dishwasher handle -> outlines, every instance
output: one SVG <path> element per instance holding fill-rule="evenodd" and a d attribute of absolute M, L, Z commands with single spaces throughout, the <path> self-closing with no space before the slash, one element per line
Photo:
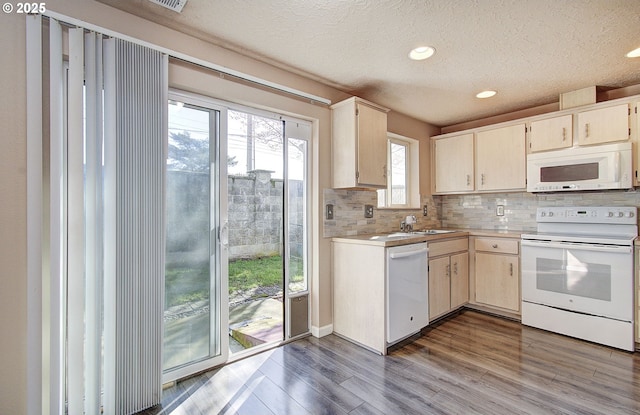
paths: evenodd
<path fill-rule="evenodd" d="M 394 252 L 389 254 L 390 259 L 395 259 L 404 258 L 417 255 L 425 254 L 429 251 L 428 250 L 427 248 L 423 248 L 418 250 L 413 251 L 401 252 Z"/>

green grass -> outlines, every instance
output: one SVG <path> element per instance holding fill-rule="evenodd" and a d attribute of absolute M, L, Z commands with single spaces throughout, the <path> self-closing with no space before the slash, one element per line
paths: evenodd
<path fill-rule="evenodd" d="M 281 285 L 283 277 L 283 262 L 281 256 L 270 256 L 261 258 L 236 260 L 229 263 L 229 292 L 232 293 L 243 290 L 246 290 L 262 286 L 268 286 Z"/>
<path fill-rule="evenodd" d="M 229 262 L 229 292 L 230 296 L 239 291 L 245 291 L 256 287 L 282 285 L 283 271 L 282 256 L 270 256 L 258 258 L 237 260 Z M 208 263 L 187 266 L 171 266 L 166 268 L 166 308 L 187 303 L 208 299 L 209 291 L 209 276 Z M 292 275 L 290 282 L 294 283 L 303 281 L 302 264 L 299 259 L 291 258 L 290 267 Z"/>
<path fill-rule="evenodd" d="M 165 307 L 170 307 L 187 303 L 208 299 L 209 295 L 209 276 L 208 263 L 191 266 L 177 266 L 167 267 L 165 271 L 165 298 L 166 302 Z"/>

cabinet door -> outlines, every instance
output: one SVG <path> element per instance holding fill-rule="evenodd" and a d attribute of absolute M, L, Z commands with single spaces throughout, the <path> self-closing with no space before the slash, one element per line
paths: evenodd
<path fill-rule="evenodd" d="M 476 190 L 513 190 L 526 188 L 526 172 L 525 163 L 526 159 L 525 142 L 525 124 L 510 126 L 476 133 Z"/>
<path fill-rule="evenodd" d="M 474 190 L 473 155 L 473 134 L 466 134 L 464 135 L 434 140 L 435 190 L 436 193 L 458 192 L 470 191 Z"/>
<path fill-rule="evenodd" d="M 501 255 L 477 252 L 475 258 L 475 297 L 477 302 L 514 311 L 519 311 L 520 307 L 519 284 L 519 274 L 518 257 L 509 255 Z"/>
<path fill-rule="evenodd" d="M 385 300 L 385 263 L 386 253 L 384 247 L 369 245 L 332 242 L 333 302 L 333 328 L 335 332 L 377 351 L 384 354 L 386 349 L 386 340 L 385 329 L 386 325 Z"/>
<path fill-rule="evenodd" d="M 572 146 L 572 115 L 569 114 L 564 116 L 545 119 L 531 122 L 529 133 L 529 150 L 532 152 L 564 148 Z"/>
<path fill-rule="evenodd" d="M 615 106 L 602 108 L 584 112 L 578 113 L 578 141 L 579 145 L 586 145 L 627 140 L 629 137 L 629 108 L 627 104 L 622 104 Z"/>
<path fill-rule="evenodd" d="M 449 256 L 429 260 L 429 272 L 428 277 L 429 283 L 428 287 L 429 295 L 429 318 L 430 320 L 450 310 L 450 295 Z"/>
<path fill-rule="evenodd" d="M 387 118 L 386 113 L 363 104 L 357 102 L 357 125 L 358 147 L 358 178 L 357 182 L 362 185 L 369 185 L 383 187 L 387 185 L 386 169 L 387 153 Z"/>
<path fill-rule="evenodd" d="M 453 309 L 458 307 L 468 302 L 469 298 L 468 254 L 468 252 L 464 252 L 456 255 L 452 255 L 450 260 L 451 288 L 451 301 L 450 308 Z"/>

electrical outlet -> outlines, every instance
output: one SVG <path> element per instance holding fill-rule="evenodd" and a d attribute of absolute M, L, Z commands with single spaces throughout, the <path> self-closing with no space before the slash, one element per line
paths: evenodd
<path fill-rule="evenodd" d="M 497 205 L 496 208 L 496 215 L 499 216 L 504 216 L 504 205 Z"/>
<path fill-rule="evenodd" d="M 423 205 L 423 216 L 427 216 L 428 214 L 428 205 Z"/>
<path fill-rule="evenodd" d="M 333 220 L 334 218 L 334 208 L 333 204 L 327 204 L 326 207 L 326 219 L 329 220 Z"/>
<path fill-rule="evenodd" d="M 367 218 L 373 218 L 373 209 L 374 209 L 373 205 L 365 205 L 364 210 L 364 217 Z"/>

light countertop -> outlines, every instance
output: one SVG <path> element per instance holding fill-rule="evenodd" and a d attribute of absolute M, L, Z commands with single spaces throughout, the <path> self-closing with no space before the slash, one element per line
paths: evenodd
<path fill-rule="evenodd" d="M 388 247 L 418 243 L 423 242 L 432 242 L 440 240 L 472 236 L 489 237 L 498 237 L 519 239 L 524 231 L 485 230 L 487 229 L 445 229 L 453 232 L 434 234 L 408 234 L 405 236 L 394 238 L 383 237 L 386 234 L 369 234 L 337 237 L 333 237 L 331 241 L 342 243 L 362 244 Z"/>

